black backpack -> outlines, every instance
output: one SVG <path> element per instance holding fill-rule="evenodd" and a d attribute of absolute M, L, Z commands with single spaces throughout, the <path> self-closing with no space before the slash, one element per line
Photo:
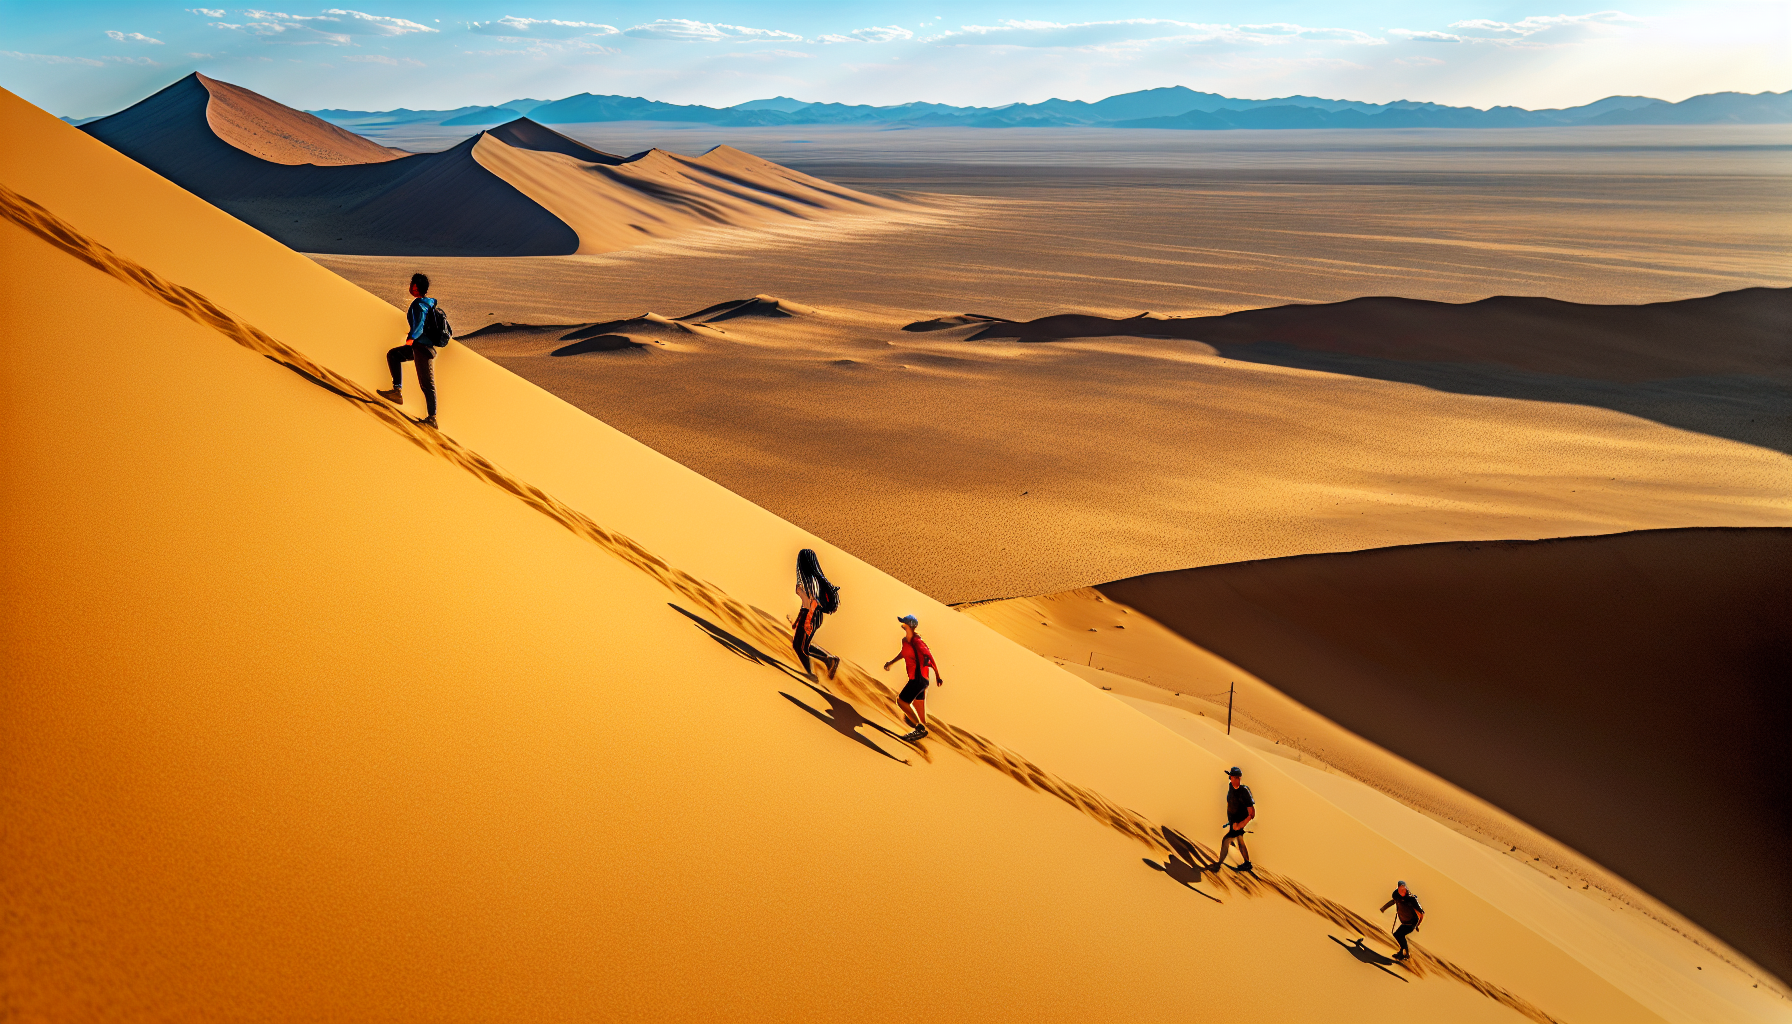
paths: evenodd
<path fill-rule="evenodd" d="M 453 332 L 445 312 L 439 302 L 429 308 L 425 317 L 421 340 L 434 347 L 444 347 L 452 340 Z"/>

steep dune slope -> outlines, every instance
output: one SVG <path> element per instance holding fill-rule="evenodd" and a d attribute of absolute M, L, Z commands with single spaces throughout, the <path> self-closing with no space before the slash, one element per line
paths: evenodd
<path fill-rule="evenodd" d="M 1430 545 L 1290 558 L 1155 574 L 1103 585 L 1101 593 L 1143 612 L 1348 728 L 1491 801 L 1620 873 L 1783 976 L 1792 970 L 1792 770 L 1784 739 L 1792 725 L 1792 630 L 1785 617 L 1792 604 L 1792 531 L 1784 529 L 1652 531 L 1551 541 Z"/>
<path fill-rule="evenodd" d="M 0 1003 L 19 1019 L 1074 1019 L 1651 1020 L 1657 1016 L 1516 921 L 1245 749 L 1201 747 L 457 346 L 442 356 L 446 434 L 420 428 L 370 395 L 400 314 L 10 95 L 0 93 L 0 124 L 23 145 L 0 154 L 0 269 L 19 294 L 1 352 L 9 530 L 0 536 L 8 714 L 0 722 L 0 882 L 6 901 Z M 888 687 L 861 667 L 883 660 L 895 610 L 918 610 L 952 677 L 937 701 L 937 737 L 908 749 L 874 727 L 890 715 Z M 779 654 L 783 625 L 755 607 L 786 608 L 792 553 L 817 546 L 850 602 L 824 637 L 849 663 L 828 687 L 798 677 Z M 1204 839 L 1219 808 L 1219 769 L 1242 763 L 1280 823 L 1258 838 L 1258 874 L 1197 877 L 1176 858 L 1205 855 L 1162 831 L 1167 824 Z M 1387 941 L 1374 912 L 1395 874 L 1415 880 L 1434 915 L 1407 977 L 1362 962 Z M 129 335 L 133 372 L 118 376 L 114 349 L 87 341 Z M 99 401 L 71 395 L 69 381 L 107 381 Z"/>
<path fill-rule="evenodd" d="M 891 212 L 905 205 L 829 184 L 725 147 L 695 160 L 654 150 L 627 159 L 587 146 L 526 119 L 517 119 L 441 152 L 413 155 L 387 149 L 260 95 L 195 74 L 116 114 L 81 129 L 300 251 L 361 255 L 464 256 L 560 255 L 604 252 L 713 227 L 750 228 L 855 213 Z"/>

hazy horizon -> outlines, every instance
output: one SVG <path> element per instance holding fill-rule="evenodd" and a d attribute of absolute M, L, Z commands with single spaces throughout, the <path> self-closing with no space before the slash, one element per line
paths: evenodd
<path fill-rule="evenodd" d="M 1673 103 L 1701 93 L 1783 91 L 1792 35 L 1792 10 L 1785 5 L 1643 2 L 1613 10 L 1551 12 L 1491 3 L 1177 4 L 1140 0 L 1120 9 L 1083 3 L 962 3 L 951 17 L 883 2 L 831 6 L 783 3 L 496 3 L 399 1 L 364 10 L 192 7 L 130 2 L 47 5 L 5 0 L 0 40 L 0 85 L 53 112 L 78 118 L 115 111 L 196 70 L 307 109 L 450 109 L 527 97 L 550 99 L 590 92 L 721 107 L 775 96 L 882 107 L 915 101 L 989 107 L 1051 99 L 1088 100 L 1169 85 L 1253 100 L 1298 94 L 1372 103 L 1412 100 L 1459 106 L 1573 107 L 1614 95 L 1644 95 Z"/>

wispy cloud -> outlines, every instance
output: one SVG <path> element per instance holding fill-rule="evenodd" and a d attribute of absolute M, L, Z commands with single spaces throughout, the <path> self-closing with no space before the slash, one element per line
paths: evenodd
<path fill-rule="evenodd" d="M 715 23 L 698 22 L 684 19 L 663 19 L 630 27 L 622 34 L 636 38 L 691 42 L 753 41 L 779 41 L 802 42 L 803 36 L 783 31 Z"/>
<path fill-rule="evenodd" d="M 347 55 L 339 59 L 349 62 L 380 64 L 395 67 L 418 68 L 426 66 L 423 62 L 409 58 L 398 58 L 382 55 Z"/>
<path fill-rule="evenodd" d="M 224 17 L 226 12 L 222 9 L 198 8 L 186 9 L 187 13 L 189 13 L 215 19 L 220 19 Z"/>
<path fill-rule="evenodd" d="M 401 18 L 372 15 L 352 10 L 338 9 L 325 9 L 324 15 L 334 17 L 342 25 L 338 31 L 353 35 L 396 36 L 418 33 L 436 33 L 440 30 Z"/>
<path fill-rule="evenodd" d="M 1486 19 L 1472 19 L 1451 23 L 1446 27 L 1456 31 L 1389 29 L 1391 35 L 1416 42 L 1487 44 L 1523 48 L 1538 48 L 1577 44 L 1601 37 L 1640 20 L 1615 9 L 1579 15 L 1532 16 L 1515 22 L 1503 22 Z"/>
<path fill-rule="evenodd" d="M 104 66 L 104 62 L 87 58 L 52 55 L 13 51 L 0 51 L 0 55 L 8 58 L 46 64 L 58 64 L 100 67 Z"/>
<path fill-rule="evenodd" d="M 620 29 L 606 24 L 550 19 L 535 19 L 507 16 L 493 21 L 469 23 L 468 30 L 476 34 L 513 39 L 565 39 L 583 36 L 605 36 L 618 34 Z"/>
<path fill-rule="evenodd" d="M 161 66 L 158 62 L 146 57 L 106 56 L 100 59 L 108 63 L 148 66 Z"/>
<path fill-rule="evenodd" d="M 893 24 L 892 26 L 875 26 L 857 29 L 843 35 L 833 34 L 818 37 L 818 41 L 826 43 L 840 43 L 863 42 L 878 43 L 907 40 L 914 38 L 914 32 Z"/>
<path fill-rule="evenodd" d="M 107 30 L 104 35 L 117 42 L 124 42 L 129 41 L 146 43 L 156 45 L 164 45 L 163 41 L 137 32 L 126 33 L 114 30 Z"/>
<path fill-rule="evenodd" d="M 1353 29 L 1303 26 L 1289 23 L 1246 25 L 1197 23 L 1168 19 L 1130 19 L 1076 23 L 1008 19 L 992 26 L 966 25 L 931 36 L 929 40 L 949 45 L 973 45 L 1082 48 L 1129 43 L 1166 42 L 1223 42 L 1265 45 L 1298 40 L 1376 45 L 1386 41 L 1377 36 Z"/>

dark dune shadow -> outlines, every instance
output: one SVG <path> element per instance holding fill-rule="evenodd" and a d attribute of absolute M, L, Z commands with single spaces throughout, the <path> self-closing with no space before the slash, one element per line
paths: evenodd
<path fill-rule="evenodd" d="M 1419 362 L 1302 349 L 1283 343 L 1263 342 L 1252 344 L 1213 344 L 1218 353 L 1228 359 L 1404 383 L 1449 393 L 1600 407 L 1682 429 L 1792 454 L 1792 387 L 1763 376 L 1740 374 L 1694 376 L 1637 382 L 1616 382 L 1537 373 L 1514 368 L 1463 363 Z"/>
<path fill-rule="evenodd" d="M 1347 943 L 1337 937 L 1328 934 L 1328 938 L 1342 947 L 1360 962 L 1373 967 L 1394 978 L 1409 983 L 1409 979 L 1387 968 L 1396 964 L 1394 960 L 1366 947 L 1361 938 L 1355 939 L 1353 943 Z"/>
<path fill-rule="evenodd" d="M 645 352 L 649 347 L 621 335 L 606 334 L 583 339 L 557 349 L 550 353 L 552 356 L 561 357 L 593 353 L 616 352 Z"/>
<path fill-rule="evenodd" d="M 1392 381 L 1453 393 L 1603 407 L 1675 427 L 1792 453 L 1792 328 L 1792 290 L 1757 287 L 1691 299 L 1635 305 L 1598 305 L 1522 296 L 1497 296 L 1464 304 L 1389 297 L 1368 297 L 1328 304 L 1279 306 L 1204 317 L 1168 318 L 1057 314 L 1026 322 L 992 323 L 968 339 L 1045 342 L 1098 337 L 1135 336 L 1204 342 L 1225 358 Z M 939 329 L 964 317 L 908 325 L 907 330 Z"/>
<path fill-rule="evenodd" d="M 812 707 L 788 693 L 780 691 L 780 695 L 844 736 L 878 753 L 904 764 L 909 762 L 886 751 L 856 730 L 867 726 L 889 735 L 889 730 L 866 718 L 850 703 L 810 683 L 809 688 L 830 705 L 826 713 Z"/>

